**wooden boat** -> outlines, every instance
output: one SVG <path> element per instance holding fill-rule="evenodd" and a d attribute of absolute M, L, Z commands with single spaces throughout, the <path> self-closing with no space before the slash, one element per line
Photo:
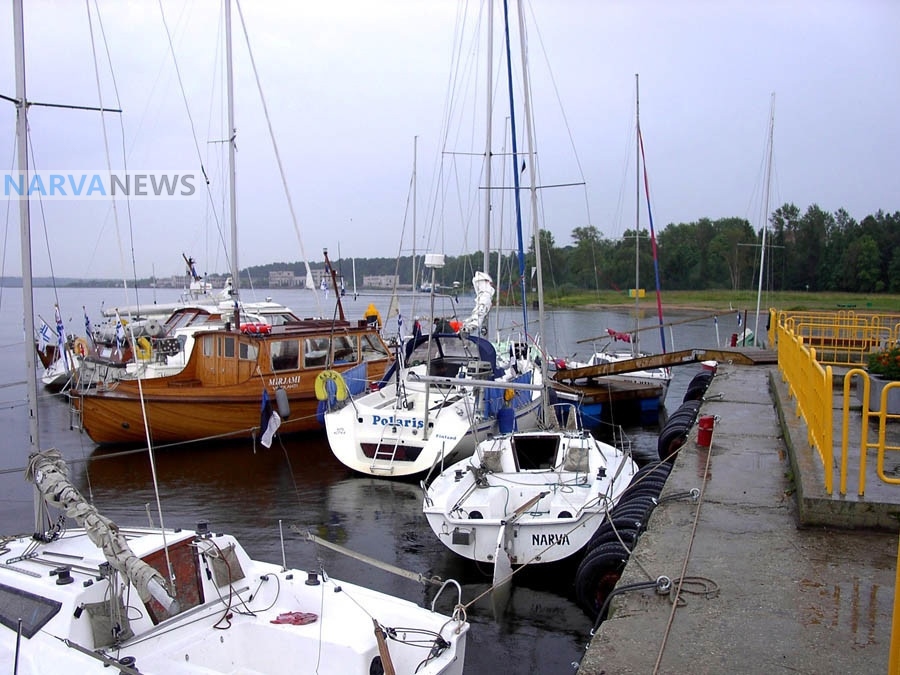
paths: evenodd
<path fill-rule="evenodd" d="M 123 380 L 104 386 L 70 392 L 73 428 L 81 429 L 97 444 L 146 442 L 148 435 L 153 442 L 177 442 L 230 437 L 257 437 L 266 422 L 264 398 L 277 403 L 281 434 L 321 429 L 318 416 L 328 399 L 365 391 L 371 382 L 381 379 L 392 362 L 392 355 L 376 329 L 362 320 L 356 322 L 309 319 L 275 326 L 254 324 L 196 333 L 194 347 L 185 367 L 177 374 L 149 379 Z M 145 431 L 144 408 L 148 417 Z"/>

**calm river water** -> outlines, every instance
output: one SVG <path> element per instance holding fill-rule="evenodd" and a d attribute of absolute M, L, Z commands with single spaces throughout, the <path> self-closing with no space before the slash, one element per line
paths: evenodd
<path fill-rule="evenodd" d="M 283 558 L 278 526 L 284 533 L 283 554 L 289 567 L 313 570 L 320 558 L 331 576 L 364 584 L 426 605 L 434 591 L 308 543 L 294 530 L 311 531 L 334 542 L 409 571 L 459 580 L 463 588 L 463 603 L 470 602 L 489 588 L 491 572 L 452 555 L 434 536 L 421 513 L 421 492 L 418 484 L 353 475 L 332 457 L 324 433 L 278 439 L 269 450 L 248 441 L 163 449 L 156 453 L 157 483 L 166 527 L 192 527 L 200 520 L 208 521 L 212 529 L 234 533 L 254 557 L 279 562 Z M 571 592 L 572 569 L 563 565 L 517 578 L 508 611 L 499 622 L 493 618 L 488 597 L 473 604 L 467 613 L 473 625 L 468 642 L 465 671 L 469 675 L 504 673 L 570 673 L 588 642 L 591 623 L 575 604 Z M 151 466 L 146 452 L 120 453 L 95 447 L 88 437 L 70 429 L 67 402 L 59 396 L 43 395 L 39 404 L 41 447 L 58 447 L 69 461 L 74 484 L 107 516 L 120 524 L 147 524 L 149 512 L 158 522 Z M 28 453 L 23 358 L 23 334 L 31 338 L 31 325 L 23 331 L 21 290 L 6 288 L 0 294 L 0 413 L 0 533 L 33 532 L 32 492 L 22 475 Z M 625 332 L 634 328 L 633 306 L 610 311 L 549 311 L 544 338 L 551 354 L 588 356 L 591 347 L 576 341 L 604 334 L 607 328 Z M 99 322 L 101 302 L 108 307 L 134 302 L 120 289 L 42 289 L 35 290 L 35 311 L 53 324 L 53 304 L 58 300 L 68 332 L 84 334 L 83 305 L 95 324 Z M 703 312 L 667 312 L 666 322 L 677 323 L 666 336 L 668 350 L 713 346 L 737 330 L 735 313 L 718 317 L 719 337 L 713 319 Z M 307 291 L 271 290 L 273 297 L 303 315 L 320 314 Z M 667 399 L 671 411 L 678 407 L 690 379 L 701 368 L 697 364 L 677 368 Z M 363 295 L 344 299 L 347 318 L 361 318 L 370 301 L 386 316 L 388 297 Z M 638 450 L 655 450 L 658 427 L 628 427 L 625 431 Z M 428 315 L 427 296 L 402 301 L 403 316 Z M 658 330 L 641 333 L 645 351 L 659 351 Z M 653 303 L 648 302 L 641 325 L 656 325 Z M 455 310 L 464 318 L 471 310 L 471 300 L 460 298 Z M 178 292 L 158 290 L 158 302 L 176 299 Z M 263 294 L 244 290 L 241 296 L 247 301 L 265 299 Z M 141 302 L 152 302 L 155 292 L 142 289 Z M 499 313 L 506 322 L 520 321 L 518 314 Z M 439 305 L 435 314 L 448 314 Z"/>

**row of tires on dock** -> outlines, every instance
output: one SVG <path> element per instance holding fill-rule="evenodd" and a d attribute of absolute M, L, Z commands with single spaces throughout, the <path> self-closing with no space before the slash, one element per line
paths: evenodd
<path fill-rule="evenodd" d="M 660 502 L 661 494 L 678 451 L 684 444 L 697 418 L 705 394 L 715 374 L 714 370 L 703 370 L 692 378 L 679 407 L 666 421 L 659 434 L 657 444 L 658 459 L 645 462 L 639 469 L 607 518 L 585 547 L 582 559 L 575 574 L 575 597 L 582 610 L 595 621 L 595 627 L 606 618 L 609 600 L 633 550 L 653 511 Z"/>

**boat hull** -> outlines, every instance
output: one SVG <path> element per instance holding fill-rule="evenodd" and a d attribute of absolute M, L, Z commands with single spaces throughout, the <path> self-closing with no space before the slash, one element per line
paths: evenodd
<path fill-rule="evenodd" d="M 628 485 L 637 468 L 630 458 L 611 446 L 601 443 L 589 435 L 563 432 L 523 432 L 480 443 L 474 456 L 445 469 L 427 488 L 422 509 L 430 526 L 442 543 L 455 553 L 473 561 L 495 564 L 498 553 L 498 538 L 504 528 L 504 550 L 512 565 L 552 562 L 568 558 L 582 549 L 602 524 Z M 575 465 L 567 457 L 580 458 Z"/>
<path fill-rule="evenodd" d="M 470 456 L 478 442 L 501 433 L 500 417 L 494 408 L 501 389 L 493 389 L 494 394 L 485 394 L 478 382 L 474 380 L 471 387 L 446 387 L 434 386 L 426 393 L 426 385 L 415 381 L 415 371 L 402 385 L 392 381 L 380 390 L 369 393 L 324 416 L 330 446 L 337 459 L 352 470 L 368 475 L 397 477 L 417 475 Z M 541 400 L 539 391 L 518 391 L 509 403 L 510 415 L 505 422 L 520 430 L 536 427 L 540 414 Z M 540 375 L 536 370 L 516 378 L 531 383 Z"/>
<path fill-rule="evenodd" d="M 260 335 L 214 330 L 198 333 L 187 365 L 175 375 L 145 379 L 116 381 L 108 385 L 70 391 L 73 427 L 83 430 L 97 444 L 145 443 L 148 437 L 154 442 L 171 443 L 211 439 L 256 437 L 275 411 L 280 417 L 279 434 L 322 430 L 320 415 L 326 407 L 353 392 L 363 392 L 371 381 L 381 379 L 391 362 L 389 351 L 375 331 L 362 326 L 350 327 L 315 321 L 312 325 L 282 326 Z M 264 408 L 264 392 L 269 402 Z"/>
<path fill-rule="evenodd" d="M 382 662 L 372 618 L 388 630 L 394 627 L 420 639 L 440 635 L 443 640 L 433 659 L 423 659 L 430 652 L 412 639 L 389 640 L 389 654 L 397 673 L 462 674 L 469 624 L 408 601 L 315 572 L 308 572 L 252 559 L 231 535 L 169 531 L 124 528 L 120 530 L 137 557 L 158 570 L 167 570 L 167 560 L 173 560 L 180 605 L 177 615 L 169 616 L 154 599 L 141 600 L 135 591 L 126 596 L 129 610 L 121 644 L 113 646 L 107 630 L 105 639 L 99 612 L 107 604 L 110 581 L 101 577 L 104 556 L 82 529 L 73 528 L 56 541 L 40 544 L 40 557 L 28 556 L 25 549 L 35 545 L 31 537 L 10 538 L 0 561 L 0 583 L 6 596 L 37 609 L 25 618 L 23 638 L 17 643 L 15 630 L 0 630 L 0 654 L 17 657 L 16 672 L 24 674 L 56 672 L 99 673 L 132 672 L 118 669 L 112 655 L 148 675 L 203 673 L 306 673 L 313 662 L 320 672 L 368 674 Z M 42 562 L 43 558 L 79 560 L 69 573 L 74 583 L 61 584 Z M 227 600 L 243 611 L 230 611 Z M 169 553 L 164 556 L 161 546 L 167 541 Z"/>

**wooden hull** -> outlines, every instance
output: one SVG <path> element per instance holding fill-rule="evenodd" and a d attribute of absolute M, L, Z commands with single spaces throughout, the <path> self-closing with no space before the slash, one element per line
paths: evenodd
<path fill-rule="evenodd" d="M 326 331 L 321 324 L 292 326 L 264 335 L 250 335 L 219 330 L 198 334 L 198 344 L 183 370 L 174 375 L 141 380 L 121 380 L 109 385 L 69 392 L 72 405 L 72 426 L 85 432 L 97 444 L 134 444 L 147 442 L 170 443 L 228 438 L 257 438 L 261 433 L 261 423 L 269 414 L 263 415 L 263 393 L 267 394 L 270 405 L 282 418 L 279 434 L 322 430 L 318 409 L 327 402 L 368 388 L 371 381 L 380 379 L 392 361 L 387 347 L 369 331 L 343 326 L 331 328 L 330 321 Z M 345 363 L 312 363 L 312 357 L 322 358 L 307 345 L 319 345 L 339 356 L 337 347 L 349 347 L 355 355 Z M 287 347 L 294 349 L 291 368 L 283 367 Z"/>
<path fill-rule="evenodd" d="M 166 443 L 209 439 L 254 437 L 259 435 L 261 419 L 262 384 L 253 393 L 225 398 L 209 393 L 198 392 L 197 396 L 164 397 L 145 394 L 145 405 L 152 441 Z M 133 395 L 111 395 L 107 392 L 100 396 L 87 394 L 73 397 L 74 407 L 81 420 L 81 427 L 96 444 L 145 443 L 147 439 L 140 397 Z M 278 433 L 317 431 L 323 428 L 317 418 L 318 402 L 311 387 L 308 392 L 298 392 L 289 397 L 290 417 L 282 421 Z"/>

